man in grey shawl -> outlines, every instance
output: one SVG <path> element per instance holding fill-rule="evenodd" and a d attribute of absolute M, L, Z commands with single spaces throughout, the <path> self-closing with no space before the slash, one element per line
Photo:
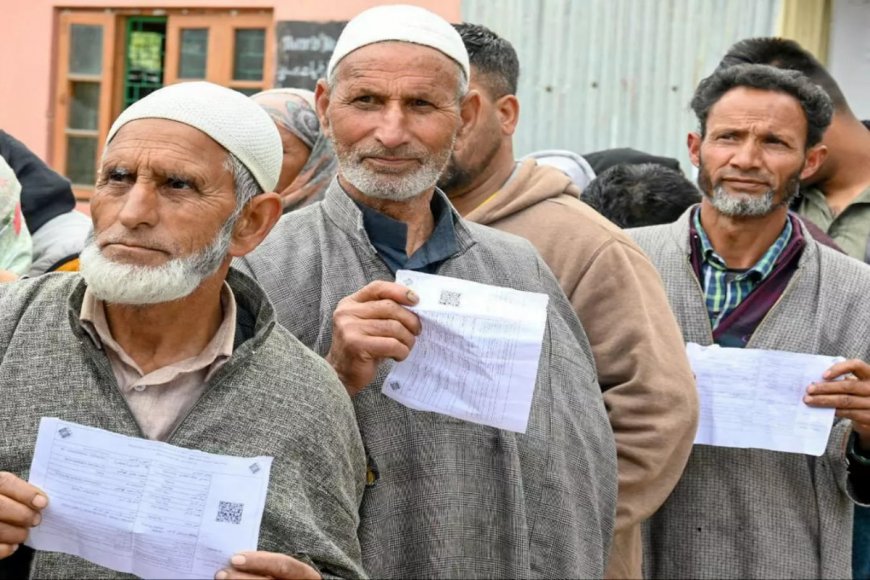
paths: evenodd
<path fill-rule="evenodd" d="M 365 456 L 349 397 L 330 367 L 275 322 L 273 308 L 255 281 L 229 267 L 232 258 L 246 255 L 264 239 L 281 214 L 280 196 L 273 192 L 281 166 L 280 138 L 268 114 L 243 94 L 205 82 L 170 85 L 126 108 L 110 130 L 91 204 L 94 232 L 81 256 L 81 274 L 58 273 L 0 286 L 0 426 L 0 576 L 21 577 L 28 573 L 21 546 L 30 528 L 41 524 L 43 508 L 63 500 L 26 483 L 41 417 L 55 417 L 120 433 L 213 453 L 247 457 L 263 455 L 274 457 L 259 537 L 259 551 L 236 554 L 215 577 L 318 578 L 322 575 L 363 577 L 357 534 L 358 508 L 365 482 Z M 69 554 L 37 551 L 28 572 L 34 577 L 107 578 L 121 575 Z M 103 497 L 116 491 L 95 472 L 85 491 Z M 179 539 L 179 551 L 194 550 Z M 104 523 L 111 530 L 115 524 L 109 517 Z"/>
<path fill-rule="evenodd" d="M 814 384 L 803 386 L 806 405 L 836 409 L 836 417 L 825 452 L 820 457 L 768 450 L 695 445 L 681 482 L 646 528 L 645 575 L 654 578 L 851 578 L 852 503 L 870 503 L 870 364 L 870 309 L 870 267 L 818 243 L 788 207 L 801 181 L 817 169 L 826 155 L 820 138 L 831 120 L 832 104 L 824 91 L 801 74 L 764 65 L 738 65 L 717 72 L 700 82 L 691 104 L 699 120 L 699 132 L 688 135 L 690 157 L 699 170 L 698 182 L 704 198 L 673 224 L 629 230 L 660 271 L 686 342 L 734 348 L 766 349 L 845 357 Z"/>
<path fill-rule="evenodd" d="M 366 572 L 377 578 L 507 578 L 602 577 L 613 527 L 617 487 L 615 448 L 586 336 L 555 279 L 527 241 L 462 220 L 435 184 L 455 145 L 460 148 L 480 106 L 479 95 L 467 92 L 469 65 L 462 39 L 449 23 L 424 9 L 410 6 L 380 6 L 362 13 L 348 23 L 337 43 L 326 77 L 316 88 L 318 114 L 339 158 L 339 173 L 322 202 L 285 215 L 261 248 L 241 262 L 260 282 L 275 305 L 279 322 L 332 363 L 351 394 L 369 461 L 368 485 L 362 501 L 359 534 Z M 381 393 L 381 385 L 395 360 L 406 359 L 422 326 L 414 313 L 403 307 L 415 303 L 416 295 L 392 281 L 399 267 L 549 295 L 549 303 L 541 356 L 527 432 L 517 433 L 406 407 Z"/>

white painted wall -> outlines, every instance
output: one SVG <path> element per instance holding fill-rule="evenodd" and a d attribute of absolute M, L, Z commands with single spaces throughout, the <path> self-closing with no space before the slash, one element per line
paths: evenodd
<path fill-rule="evenodd" d="M 834 0 L 832 17 L 828 64 L 828 69 L 838 83 L 854 113 L 861 119 L 870 119 L 870 0 Z"/>

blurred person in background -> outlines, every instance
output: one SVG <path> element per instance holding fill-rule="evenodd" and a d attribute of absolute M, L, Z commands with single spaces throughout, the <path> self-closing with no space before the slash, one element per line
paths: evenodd
<path fill-rule="evenodd" d="M 19 198 L 21 187 L 14 173 L 4 159 L 0 156 L 0 282 L 12 281 L 28 271 L 31 261 L 31 239 L 22 215 Z"/>
<path fill-rule="evenodd" d="M 605 217 L 621 228 L 629 228 L 669 223 L 673 222 L 689 207 L 701 201 L 702 196 L 696 186 L 678 171 L 655 163 L 643 163 L 641 164 L 621 164 L 610 167 L 594 179 L 581 194 L 581 199 Z"/>
<path fill-rule="evenodd" d="M 84 246 L 85 240 L 91 229 L 91 220 L 84 214 L 75 210 L 76 201 L 69 181 L 54 171 L 25 145 L 4 131 L 0 130 L 0 155 L 8 164 L 21 186 L 20 198 L 23 216 L 32 237 L 32 263 L 26 274 L 33 276 L 56 270 L 73 271 L 78 270 L 78 256 Z"/>
<path fill-rule="evenodd" d="M 314 92 L 302 89 L 280 88 L 261 92 L 251 96 L 270 116 L 277 126 L 282 141 L 283 157 L 282 170 L 276 190 L 281 197 L 285 213 L 322 200 L 327 187 L 337 171 L 337 163 L 331 143 L 321 130 L 314 104 Z"/>

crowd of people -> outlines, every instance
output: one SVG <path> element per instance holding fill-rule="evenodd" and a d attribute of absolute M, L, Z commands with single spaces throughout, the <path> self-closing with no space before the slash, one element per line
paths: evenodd
<path fill-rule="evenodd" d="M 687 136 L 697 187 L 673 160 L 625 148 L 584 154 L 545 150 L 517 160 L 512 143 L 521 109 L 516 93 L 521 64 L 511 43 L 481 25 L 449 23 L 422 8 L 392 4 L 363 11 L 345 26 L 317 90 L 273 89 L 250 97 L 204 81 L 160 88 L 122 111 L 108 133 L 87 218 L 75 211 L 70 185 L 12 137 L 0 131 L 0 437 L 0 577 L 108 577 L 113 572 L 76 556 L 22 546 L 53 498 L 26 481 L 41 417 L 56 417 L 119 433 L 230 456 L 274 456 L 257 552 L 239 553 L 214 573 L 216 578 L 563 578 L 870 578 L 870 202 L 870 136 L 822 65 L 793 41 L 765 37 L 738 42 L 698 86 L 691 103 L 699 125 Z M 417 293 L 395 280 L 397 270 L 416 271 L 547 295 L 547 315 L 527 430 L 519 433 L 404 406 L 380 391 L 394 364 L 408 358 L 421 334 Z M 823 455 L 694 444 L 700 398 L 684 344 L 690 343 L 843 357 L 801 395 L 806 406 L 835 409 L 834 423 Z"/>

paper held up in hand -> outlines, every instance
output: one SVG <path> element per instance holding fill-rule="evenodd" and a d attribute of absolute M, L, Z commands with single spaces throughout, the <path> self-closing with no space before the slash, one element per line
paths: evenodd
<path fill-rule="evenodd" d="M 700 400 L 700 418 L 695 444 L 743 448 L 755 448 L 820 456 L 824 453 L 832 427 L 835 409 L 809 407 L 803 401 L 808 385 L 821 380 L 823 372 L 843 358 L 757 349 L 725 348 L 688 343 L 687 353 L 697 381 Z"/>
<path fill-rule="evenodd" d="M 55 551 L 79 556 L 101 566 L 147 578 L 213 578 L 217 571 L 227 566 L 232 555 L 241 550 L 256 550 L 264 507 L 272 457 L 241 458 L 206 453 L 139 438 L 129 437 L 53 418 L 41 418 L 29 482 L 45 491 L 49 499 L 41 524 L 32 529 L 26 544 L 38 550 Z"/>
<path fill-rule="evenodd" d="M 396 273 L 396 281 L 413 289 L 421 300 L 411 309 L 421 318 L 422 330 L 408 358 L 394 366 L 383 385 L 382 392 L 387 396 L 413 409 L 435 412 L 472 422 L 523 433 L 527 428 L 547 317 L 548 296 L 424 273 L 401 270 Z"/>

